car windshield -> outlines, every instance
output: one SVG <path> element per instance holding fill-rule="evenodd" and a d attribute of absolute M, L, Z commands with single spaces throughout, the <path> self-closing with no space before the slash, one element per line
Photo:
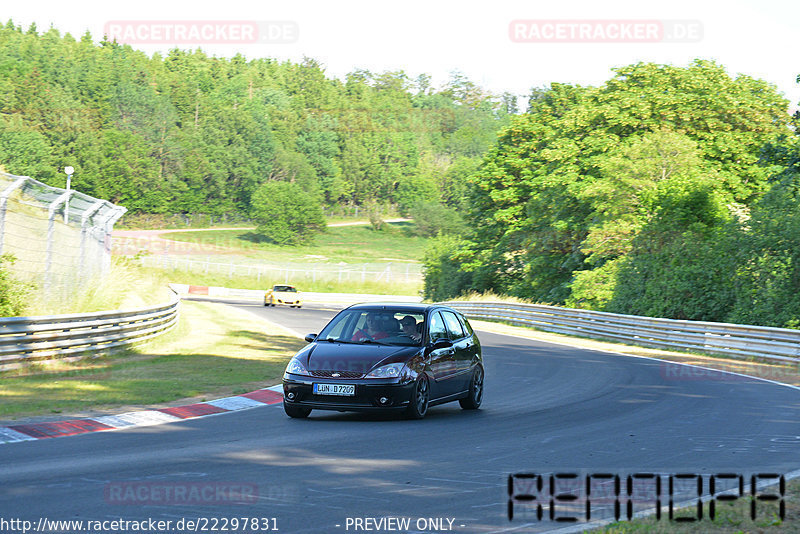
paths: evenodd
<path fill-rule="evenodd" d="M 358 310 L 346 310 L 338 314 L 322 331 L 317 338 L 318 341 L 329 341 L 333 342 L 375 344 L 399 346 L 420 346 L 424 321 L 424 314 L 417 310 L 408 310 L 360 309 Z"/>
<path fill-rule="evenodd" d="M 274 291 L 279 292 L 294 292 L 298 291 L 294 287 L 290 286 L 282 286 L 278 285 L 280 286 L 274 286 Z"/>

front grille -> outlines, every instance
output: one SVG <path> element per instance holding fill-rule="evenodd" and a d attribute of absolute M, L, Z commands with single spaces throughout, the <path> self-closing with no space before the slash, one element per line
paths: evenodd
<path fill-rule="evenodd" d="M 362 377 L 363 373 L 352 371 L 319 370 L 312 370 L 311 372 L 312 376 L 322 378 L 330 378 L 353 379 L 357 379 Z M 332 376 L 337 373 L 340 376 Z"/>

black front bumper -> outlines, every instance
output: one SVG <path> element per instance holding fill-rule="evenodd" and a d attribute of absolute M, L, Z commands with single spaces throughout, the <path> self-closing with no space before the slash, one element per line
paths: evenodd
<path fill-rule="evenodd" d="M 353 380 L 345 379 L 336 380 L 295 375 L 290 375 L 283 379 L 284 401 L 288 406 L 328 410 L 368 412 L 372 411 L 401 410 L 407 408 L 409 401 L 413 396 L 415 382 L 412 380 L 401 383 L 399 379 L 357 379 Z M 340 384 L 355 384 L 355 396 L 326 395 L 318 395 L 313 393 L 313 383 Z M 388 399 L 386 403 L 379 402 L 382 397 Z"/>

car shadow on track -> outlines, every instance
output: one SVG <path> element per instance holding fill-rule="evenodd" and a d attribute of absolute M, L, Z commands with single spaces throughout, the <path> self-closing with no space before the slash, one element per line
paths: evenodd
<path fill-rule="evenodd" d="M 410 421 L 403 412 L 380 412 L 372 413 L 350 412 L 340 412 L 325 410 L 313 410 L 308 419 L 294 420 L 298 422 L 314 422 L 318 423 L 344 421 L 358 423 L 393 422 L 400 421 L 407 421 L 415 424 L 430 420 L 439 421 L 457 420 L 462 419 L 466 421 L 475 422 L 484 416 L 483 410 L 461 410 L 456 403 L 453 407 L 444 405 L 430 408 L 423 421 Z"/>
<path fill-rule="evenodd" d="M 307 344 L 305 341 L 291 336 L 273 335 L 267 335 L 263 333 L 249 330 L 240 330 L 229 333 L 230 337 L 237 338 L 237 341 L 241 346 L 253 349 L 265 349 L 283 351 L 298 351 Z M 243 340 L 249 340 L 253 342 L 252 344 L 246 343 Z"/>

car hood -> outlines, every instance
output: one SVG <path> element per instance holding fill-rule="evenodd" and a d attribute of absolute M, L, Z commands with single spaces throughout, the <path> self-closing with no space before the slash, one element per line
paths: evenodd
<path fill-rule="evenodd" d="M 378 364 L 405 362 L 420 351 L 422 347 L 403 347 L 374 344 L 357 344 L 330 342 L 317 342 L 312 345 L 306 354 L 304 363 L 309 371 L 323 370 L 348 371 L 365 374 Z"/>

